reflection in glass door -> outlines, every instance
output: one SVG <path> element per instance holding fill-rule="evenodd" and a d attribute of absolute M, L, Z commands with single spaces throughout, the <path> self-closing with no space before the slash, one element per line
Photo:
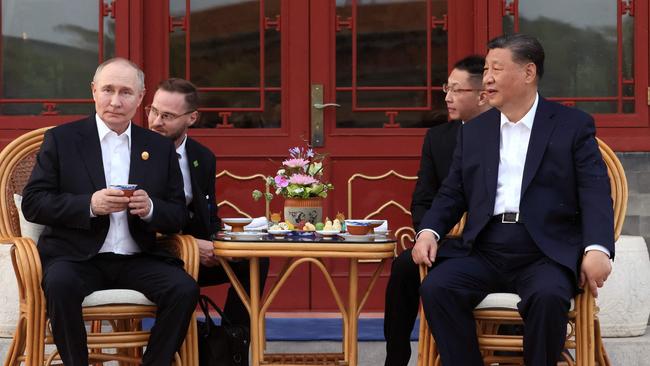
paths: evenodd
<path fill-rule="evenodd" d="M 89 88 L 89 84 L 97 64 L 115 55 L 115 15 L 110 4 L 103 1 L 73 0 L 30 1 L 12 0 L 1 0 L 1 11 L 2 39 L 0 43 L 0 62 L 2 90 L 0 96 L 0 115 L 37 115 L 46 116 L 88 114 L 93 111 Z"/>

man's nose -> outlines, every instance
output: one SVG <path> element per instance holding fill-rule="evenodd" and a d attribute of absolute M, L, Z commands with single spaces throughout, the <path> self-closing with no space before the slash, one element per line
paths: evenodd
<path fill-rule="evenodd" d="M 114 93 L 111 97 L 111 98 L 110 102 L 112 106 L 119 106 L 121 105 L 121 101 L 120 97 L 118 93 Z"/>

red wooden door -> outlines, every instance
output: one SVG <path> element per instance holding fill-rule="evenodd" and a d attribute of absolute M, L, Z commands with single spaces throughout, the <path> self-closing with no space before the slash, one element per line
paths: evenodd
<path fill-rule="evenodd" d="M 274 174 L 290 147 L 311 144 L 319 152 L 327 154 L 326 176 L 336 187 L 325 202 L 326 215 L 333 217 L 339 211 L 352 218 L 388 218 L 390 229 L 401 234 L 411 232 L 409 206 L 425 128 L 446 121 L 441 85 L 446 79 L 449 60 L 471 52 L 476 42 L 471 28 L 455 28 L 462 13 L 463 25 L 474 24 L 473 11 L 482 7 L 471 1 L 424 0 L 402 1 L 325 0 L 187 1 L 145 2 L 144 35 L 144 61 L 149 91 L 164 77 L 175 76 L 191 79 L 202 91 L 201 123 L 190 134 L 211 148 L 218 157 L 217 193 L 221 216 L 264 216 L 266 205 L 251 200 L 251 190 L 263 188 L 263 176 Z M 306 266 L 286 286 L 272 310 L 334 310 L 336 306 L 320 271 Z M 383 309 L 383 292 L 390 267 L 387 263 L 365 310 Z M 342 261 L 325 261 L 344 294 L 347 268 Z M 282 199 L 271 201 L 270 212 L 281 212 Z M 369 277 L 372 265 L 362 269 L 362 287 Z M 279 268 L 279 261 L 272 261 L 270 282 Z M 449 48 L 450 39 L 454 39 L 455 47 Z"/>

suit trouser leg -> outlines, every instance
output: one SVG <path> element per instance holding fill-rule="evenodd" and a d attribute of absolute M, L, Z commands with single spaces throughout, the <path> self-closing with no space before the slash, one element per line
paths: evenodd
<path fill-rule="evenodd" d="M 47 314 L 51 323 L 54 340 L 63 363 L 67 366 L 88 366 L 87 336 L 82 314 L 82 302 L 87 295 L 102 287 L 104 278 L 100 270 L 93 265 L 92 261 L 77 262 L 59 261 L 46 266 L 44 270 L 42 285 L 47 302 Z"/>
<path fill-rule="evenodd" d="M 567 269 L 547 258 L 543 258 L 534 264 L 523 269 L 516 280 L 516 289 L 522 300 L 518 305 L 520 314 L 524 320 L 524 361 L 527 366 L 554 366 L 560 358 L 561 353 L 564 348 L 570 303 L 575 291 L 573 276 Z"/>
<path fill-rule="evenodd" d="M 153 365 L 157 366 L 170 365 L 175 354 L 184 341 L 190 321 L 198 300 L 199 292 L 198 284 L 179 266 L 168 262 L 163 258 L 144 255 L 138 255 L 130 259 L 127 265 L 122 266 L 115 284 L 116 287 L 133 289 L 142 293 L 157 305 L 156 321 L 151 331 L 150 338 L 143 359 L 143 365 Z"/>
<path fill-rule="evenodd" d="M 385 299 L 384 328 L 384 334 L 386 341 L 386 355 L 385 366 L 407 366 L 411 355 L 411 348 L 410 337 L 417 316 L 419 301 L 419 292 L 420 282 L 418 265 L 413 262 L 411 255 L 411 249 L 407 249 L 393 260 L 391 271 L 386 290 Z"/>
<path fill-rule="evenodd" d="M 487 263 L 485 259 L 475 254 L 467 257 L 447 259 L 434 267 L 429 273 L 420 287 L 420 291 L 427 320 L 437 343 L 443 365 L 484 366 L 478 345 L 475 321 L 473 315 L 474 308 L 490 292 L 498 285 L 499 275 L 495 269 Z"/>

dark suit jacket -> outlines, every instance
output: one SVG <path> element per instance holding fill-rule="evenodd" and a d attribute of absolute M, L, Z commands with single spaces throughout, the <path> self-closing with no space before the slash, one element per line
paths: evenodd
<path fill-rule="evenodd" d="M 613 211 L 607 170 L 597 145 L 593 119 L 586 113 L 540 98 L 531 134 L 524 170 L 519 211 L 524 224 L 534 241 L 545 255 L 568 268 L 576 275 L 585 246 L 598 243 L 609 249 L 613 258 L 614 254 Z M 432 229 L 439 233 L 447 233 L 464 213 L 469 212 L 463 235 L 464 242 L 471 245 L 493 215 L 499 163 L 500 129 L 500 112 L 493 108 L 462 127 L 449 174 L 435 198 L 431 208 L 424 217 L 422 227 Z"/>
<path fill-rule="evenodd" d="M 425 136 L 423 144 L 418 177 L 412 197 L 411 211 L 414 230 L 418 231 L 420 223 L 427 210 L 429 209 L 434 198 L 444 179 L 448 174 L 456 144 L 457 134 L 462 122 L 458 120 L 445 123 L 429 128 Z"/>
<path fill-rule="evenodd" d="M 191 217 L 183 231 L 185 234 L 189 234 L 197 238 L 208 240 L 221 228 L 221 221 L 217 214 L 217 208 L 215 194 L 216 166 L 216 157 L 210 150 L 194 140 L 188 137 L 185 146 L 188 159 L 191 179 L 193 198 L 189 208 L 192 212 Z"/>
<path fill-rule="evenodd" d="M 47 130 L 29 181 L 24 189 L 22 209 L 27 219 L 47 226 L 38 242 L 39 253 L 44 263 L 57 260 L 86 260 L 97 254 L 105 239 L 109 228 L 109 215 L 90 217 L 90 201 L 93 193 L 106 187 L 100 143 L 94 115 L 84 119 Z M 167 233 L 179 232 L 185 223 L 187 216 L 181 175 L 174 147 L 170 141 L 154 132 L 139 127 L 131 123 L 131 152 L 129 174 L 129 183 L 137 184 L 139 189 L 145 190 L 152 200 L 154 209 L 151 221 L 146 222 L 133 215 L 128 215 L 129 230 L 142 252 L 171 258 L 171 253 L 155 244 L 156 232 Z M 148 151 L 148 159 L 144 160 L 141 154 Z"/>

